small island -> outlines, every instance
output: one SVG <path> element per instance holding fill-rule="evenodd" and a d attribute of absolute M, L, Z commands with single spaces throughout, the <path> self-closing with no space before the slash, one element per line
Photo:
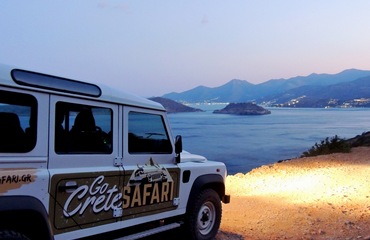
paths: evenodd
<path fill-rule="evenodd" d="M 225 114 L 244 115 L 262 115 L 271 114 L 271 111 L 264 109 L 264 108 L 253 103 L 247 102 L 249 103 L 232 103 L 228 104 L 224 109 L 218 110 L 213 111 L 213 113 L 220 114 Z"/>

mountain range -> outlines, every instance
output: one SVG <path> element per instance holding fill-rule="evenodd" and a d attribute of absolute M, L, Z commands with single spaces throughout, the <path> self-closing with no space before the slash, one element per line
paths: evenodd
<path fill-rule="evenodd" d="M 203 86 L 199 86 L 189 90 L 179 93 L 174 92 L 163 95 L 162 97 L 174 100 L 180 102 L 186 102 L 190 103 L 199 102 L 253 102 L 268 105 L 289 105 L 293 103 L 297 107 L 323 107 L 328 105 L 329 103 L 342 104 L 348 101 L 353 101 L 360 98 L 370 98 L 370 70 L 348 69 L 336 74 L 311 74 L 307 76 L 299 76 L 287 79 L 274 79 L 258 84 L 252 84 L 245 80 L 234 79 L 221 86 L 212 88 Z"/>

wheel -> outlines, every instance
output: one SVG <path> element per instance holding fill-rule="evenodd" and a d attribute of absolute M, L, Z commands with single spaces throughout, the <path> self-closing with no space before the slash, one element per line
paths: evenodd
<path fill-rule="evenodd" d="M 15 231 L 7 230 L 0 230 L 0 240 L 28 240 L 30 239 L 21 233 Z"/>
<path fill-rule="evenodd" d="M 187 215 L 185 218 L 185 231 L 191 239 L 200 240 L 206 240 L 213 239 L 217 233 L 220 225 L 221 220 L 222 210 L 220 198 L 218 194 L 212 189 L 205 189 L 199 194 L 188 210 Z"/>

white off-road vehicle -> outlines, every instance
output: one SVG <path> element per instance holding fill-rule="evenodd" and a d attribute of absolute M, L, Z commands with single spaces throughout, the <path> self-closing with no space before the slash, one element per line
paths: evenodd
<path fill-rule="evenodd" d="M 211 239 L 217 234 L 221 220 L 222 206 L 221 202 L 228 203 L 231 199 L 225 192 L 226 167 L 223 163 L 210 161 L 201 156 L 182 151 L 182 136 L 173 137 L 169 127 L 165 109 L 160 104 L 104 86 L 34 72 L 15 68 L 5 65 L 0 65 L 0 239 L 74 239 L 94 237 L 98 239 L 137 239 L 156 233 L 178 227 L 182 240 L 184 235 L 189 239 Z"/>

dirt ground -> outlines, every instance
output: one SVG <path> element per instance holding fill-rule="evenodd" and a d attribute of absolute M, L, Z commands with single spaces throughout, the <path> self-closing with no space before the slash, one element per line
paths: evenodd
<path fill-rule="evenodd" d="M 370 240 L 370 147 L 358 147 L 352 149 L 351 153 L 343 154 L 333 154 L 314 157 L 296 159 L 264 166 L 253 170 L 245 174 L 239 173 L 227 177 L 227 193 L 231 195 L 231 203 L 222 205 L 223 213 L 221 227 L 216 239 L 246 239 L 257 240 L 280 239 L 365 239 Z"/>

